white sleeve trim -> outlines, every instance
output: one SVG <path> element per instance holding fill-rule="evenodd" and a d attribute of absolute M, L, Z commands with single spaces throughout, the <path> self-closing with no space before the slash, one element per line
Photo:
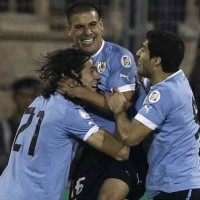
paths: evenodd
<path fill-rule="evenodd" d="M 85 141 L 93 134 L 99 131 L 99 127 L 95 125 L 95 126 L 92 127 L 85 135 L 83 139 Z"/>
<path fill-rule="evenodd" d="M 153 130 L 155 130 L 158 126 L 154 123 L 142 115 L 141 114 L 137 114 L 135 117 L 135 119 L 136 119 L 143 124 L 149 128 Z"/>
<path fill-rule="evenodd" d="M 122 92 L 135 91 L 135 84 L 131 84 L 127 85 L 124 85 L 120 87 L 118 87 L 118 89 L 121 93 Z M 111 90 L 113 93 L 113 88 Z"/>

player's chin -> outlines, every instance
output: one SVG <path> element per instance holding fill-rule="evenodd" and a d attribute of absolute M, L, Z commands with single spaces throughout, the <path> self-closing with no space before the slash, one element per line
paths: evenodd
<path fill-rule="evenodd" d="M 93 43 L 89 45 L 82 45 L 81 48 L 83 51 L 88 53 L 92 55 L 96 53 L 98 50 L 97 45 L 94 43 Z"/>
<path fill-rule="evenodd" d="M 138 75 L 142 75 L 142 70 L 141 66 L 138 66 L 137 69 Z"/>

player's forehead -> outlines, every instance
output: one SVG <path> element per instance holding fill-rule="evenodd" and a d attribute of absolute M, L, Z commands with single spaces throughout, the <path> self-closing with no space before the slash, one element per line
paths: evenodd
<path fill-rule="evenodd" d="M 92 11 L 83 12 L 74 14 L 73 16 L 72 14 L 71 20 L 71 24 L 75 25 L 80 24 L 82 25 L 90 23 L 94 21 L 98 21 L 99 20 L 99 16 L 98 16 L 97 12 L 92 10 Z"/>

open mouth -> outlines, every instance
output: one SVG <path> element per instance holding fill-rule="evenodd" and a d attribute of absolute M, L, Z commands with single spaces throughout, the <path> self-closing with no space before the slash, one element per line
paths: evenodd
<path fill-rule="evenodd" d="M 93 43 L 94 42 L 94 38 L 90 39 L 87 39 L 81 40 L 82 43 L 88 45 Z"/>

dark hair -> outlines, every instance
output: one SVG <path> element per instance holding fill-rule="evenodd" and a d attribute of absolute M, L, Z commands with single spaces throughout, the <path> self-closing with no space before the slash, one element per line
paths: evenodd
<path fill-rule="evenodd" d="M 37 92 L 39 92 L 41 89 L 41 82 L 35 78 L 31 77 L 25 77 L 18 79 L 13 82 L 10 86 L 11 89 L 16 92 L 21 89 L 24 88 L 30 88 L 36 91 Z"/>
<path fill-rule="evenodd" d="M 87 53 L 86 53 L 81 50 L 72 48 L 68 48 L 70 49 L 62 49 L 51 52 L 49 52 L 42 58 L 44 59 L 41 63 L 39 68 L 38 71 L 40 73 L 39 77 L 46 82 L 44 89 L 43 87 L 42 95 L 46 98 L 47 98 L 56 91 L 57 86 L 59 81 L 63 75 L 67 76 L 67 77 L 75 79 L 79 82 L 80 82 L 80 77 L 75 76 L 72 72 L 73 69 L 78 74 L 82 71 L 84 63 L 91 58 L 90 57 Z"/>
<path fill-rule="evenodd" d="M 77 14 L 85 12 L 95 11 L 98 15 L 99 19 L 102 18 L 102 13 L 100 9 L 99 9 L 94 5 L 90 3 L 86 2 L 79 2 L 72 5 L 72 6 L 68 8 L 67 13 L 67 19 L 69 24 L 71 23 L 71 19 L 74 14 Z"/>
<path fill-rule="evenodd" d="M 161 58 L 161 62 L 162 68 L 164 72 L 175 72 L 179 70 L 179 67 L 184 57 L 184 52 L 185 48 L 184 43 L 181 38 L 177 35 L 171 32 L 167 31 L 153 31 L 155 30 L 147 32 L 146 37 L 148 41 L 148 46 L 150 54 L 150 58 L 155 57 L 159 57 Z"/>

